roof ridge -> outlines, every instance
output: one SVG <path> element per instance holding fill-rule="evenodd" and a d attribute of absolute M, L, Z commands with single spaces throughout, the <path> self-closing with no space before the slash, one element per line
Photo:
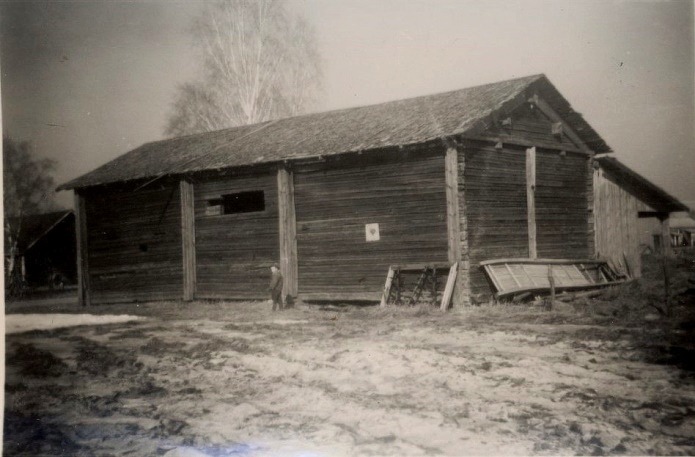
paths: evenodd
<path fill-rule="evenodd" d="M 544 74 L 540 73 L 458 89 L 379 103 L 311 113 L 229 128 L 148 142 L 119 156 L 87 173 L 59 186 L 57 190 L 89 187 L 111 183 L 139 180 L 150 182 L 164 176 L 292 160 L 423 143 L 444 136 L 460 135 L 488 125 L 488 116 L 516 101 L 533 88 L 548 98 L 548 103 L 561 105 L 563 111 L 572 112 L 571 106 Z M 582 132 L 581 138 L 599 153 L 611 150 L 603 140 L 581 116 L 575 116 L 567 121 Z"/>
<path fill-rule="evenodd" d="M 376 103 L 339 108 L 322 111 L 318 111 L 289 116 L 248 124 L 244 124 L 213 130 L 154 140 L 146 142 L 134 149 L 137 149 L 143 146 L 181 139 L 190 138 L 198 136 L 204 136 L 216 133 L 227 132 L 254 126 L 261 126 L 272 122 L 275 123 L 290 119 L 300 119 L 320 115 L 325 115 L 367 108 L 371 108 L 406 102 L 412 102 L 423 99 L 451 94 L 469 90 L 478 89 L 488 86 L 493 86 L 504 83 L 509 83 L 525 79 L 529 79 L 530 84 L 542 78 L 547 78 L 544 73 L 530 75 L 508 79 L 461 88 L 414 96 L 402 99 L 390 100 Z"/>

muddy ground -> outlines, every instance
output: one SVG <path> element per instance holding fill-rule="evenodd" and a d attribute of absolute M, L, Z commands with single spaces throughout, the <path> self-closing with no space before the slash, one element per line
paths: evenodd
<path fill-rule="evenodd" d="M 91 311 L 102 314 L 138 314 L 148 319 L 128 323 L 65 328 L 8 335 L 4 455 L 118 455 L 217 456 L 240 455 L 448 455 L 479 454 L 512 455 L 695 454 L 695 384 L 693 374 L 693 319 L 637 318 L 625 324 L 612 312 L 590 313 L 565 306 L 549 311 L 530 306 L 488 306 L 443 314 L 426 308 L 392 309 L 349 306 L 302 306 L 274 314 L 267 303 L 198 303 L 167 303 L 94 307 Z M 72 306 L 62 307 L 71 312 L 85 312 Z"/>

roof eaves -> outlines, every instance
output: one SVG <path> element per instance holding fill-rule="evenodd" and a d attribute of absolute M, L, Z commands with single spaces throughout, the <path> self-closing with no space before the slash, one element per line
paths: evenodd
<path fill-rule="evenodd" d="M 212 132 L 199 133 L 177 138 L 160 140 L 146 143 L 86 174 L 58 186 L 57 190 L 77 189 L 119 182 L 128 182 L 190 173 L 207 169 L 224 168 L 286 161 L 303 160 L 305 156 L 270 157 L 266 159 L 258 158 L 248 163 L 230 163 L 226 165 L 218 160 L 205 161 L 209 154 L 214 154 L 217 150 L 230 147 L 229 141 L 234 142 L 251 135 L 268 125 L 271 125 L 278 121 L 269 121 L 255 126 L 244 126 Z M 579 113 L 574 112 L 566 99 L 561 95 L 544 74 L 530 76 L 472 87 L 460 90 L 474 90 L 478 88 L 485 93 L 484 87 L 491 86 L 487 93 L 492 90 L 494 99 L 494 86 L 499 84 L 500 90 L 508 92 L 504 97 L 499 97 L 488 106 L 468 119 L 462 121 L 458 128 L 450 128 L 434 136 L 429 132 L 421 132 L 425 135 L 400 138 L 396 141 L 372 142 L 357 148 L 351 146 L 343 150 L 337 150 L 329 155 L 346 154 L 357 150 L 378 149 L 385 147 L 395 147 L 413 144 L 480 131 L 488 127 L 495 116 L 508 114 L 526 100 L 531 91 L 535 89 L 541 92 L 550 93 L 555 102 L 560 104 L 560 109 L 568 112 L 575 123 L 581 121 L 579 127 L 589 129 L 582 134 L 598 138 L 598 152 L 607 152 L 611 150 L 592 128 L 583 119 Z M 212 149 L 203 150 L 198 155 L 194 152 L 178 161 L 170 162 L 163 171 L 152 172 L 146 171 L 148 164 L 146 158 L 147 150 L 153 148 L 191 148 L 190 141 L 205 137 Z M 144 163 L 141 173 L 136 173 L 130 178 L 109 176 L 117 165 L 113 163 L 118 160 L 127 162 L 127 156 L 133 154 L 133 160 Z M 409 100 L 398 100 L 382 104 L 337 110 L 326 113 L 316 113 L 284 119 L 295 123 L 304 118 L 331 113 L 347 113 L 354 110 L 382 107 L 385 105 L 403 103 Z M 224 138 L 239 128 L 253 130 L 238 137 Z M 410 100 L 427 101 L 428 97 L 447 95 L 447 93 L 416 97 Z M 452 94 L 460 91 L 451 91 Z"/>
<path fill-rule="evenodd" d="M 32 242 L 28 244 L 24 250 L 24 252 L 29 250 L 39 241 L 51 231 L 66 218 L 74 212 L 71 210 L 65 210 L 64 214 L 61 216 L 51 225 L 43 232 L 35 238 Z"/>
<path fill-rule="evenodd" d="M 652 205 L 657 206 L 656 211 L 672 212 L 689 211 L 691 210 L 684 204 L 657 185 L 653 183 L 622 163 L 614 157 L 600 156 L 594 157 L 601 165 L 619 175 L 627 181 L 632 184 L 640 187 L 650 194 L 654 199 L 649 202 L 644 202 Z"/>

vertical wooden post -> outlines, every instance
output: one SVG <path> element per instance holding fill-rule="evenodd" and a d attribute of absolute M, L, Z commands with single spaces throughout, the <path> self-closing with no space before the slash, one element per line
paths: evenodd
<path fill-rule="evenodd" d="M 74 197 L 74 205 L 76 221 L 76 247 L 78 286 L 78 302 L 80 306 L 90 306 L 91 304 L 88 257 L 88 247 L 87 224 L 85 197 L 75 190 Z"/>
<path fill-rule="evenodd" d="M 670 214 L 666 213 L 660 216 L 659 219 L 661 223 L 662 253 L 665 257 L 673 257 L 673 250 L 671 246 L 670 221 L 669 215 Z"/>
<path fill-rule="evenodd" d="M 659 216 L 659 219 L 661 223 L 662 265 L 662 269 L 664 278 L 664 310 L 667 316 L 671 317 L 670 294 L 670 280 L 668 264 L 669 260 L 673 255 L 673 250 L 671 246 L 670 224 L 669 213 L 666 213 Z"/>
<path fill-rule="evenodd" d="M 548 264 L 548 280 L 550 288 L 549 309 L 552 309 L 554 305 L 555 299 L 555 283 L 552 264 Z"/>
<path fill-rule="evenodd" d="M 465 205 L 463 199 L 461 184 L 459 177 L 463 172 L 464 162 L 459 163 L 459 151 L 455 148 L 451 147 L 446 150 L 445 165 L 445 177 L 447 210 L 448 260 L 452 265 L 451 271 L 456 273 L 448 278 L 445 294 L 449 296 L 442 298 L 441 310 L 446 310 L 451 302 L 452 307 L 458 307 L 469 304 L 468 275 L 467 239 L 465 213 Z M 464 250 L 466 256 L 464 260 Z"/>
<path fill-rule="evenodd" d="M 671 317 L 672 313 L 670 303 L 670 278 L 668 264 L 668 259 L 665 254 L 662 257 L 662 268 L 664 279 L 664 310 L 667 317 Z"/>
<path fill-rule="evenodd" d="M 529 258 L 533 259 L 537 258 L 536 229 L 535 198 L 536 176 L 536 147 L 526 149 L 526 173 L 527 195 L 527 211 L 528 231 L 529 253 Z"/>
<path fill-rule="evenodd" d="M 457 182 L 457 190 L 459 229 L 459 247 L 457 252 L 460 257 L 457 265 L 454 285 L 451 300 L 451 306 L 456 308 L 466 306 L 471 304 L 470 278 L 470 257 L 468 241 L 468 226 L 465 185 L 466 150 L 460 150 L 457 155 L 457 168 L 456 172 Z"/>
<path fill-rule="evenodd" d="M 183 283 L 183 301 L 191 301 L 194 299 L 196 287 L 196 260 L 195 237 L 194 189 L 192 184 L 184 179 L 179 182 L 180 196 L 181 223 L 182 261 Z"/>
<path fill-rule="evenodd" d="M 296 232 L 296 219 L 294 199 L 294 195 L 293 174 L 284 168 L 280 168 L 277 175 L 278 191 L 279 231 L 280 267 L 284 278 L 283 289 L 283 298 L 289 296 L 296 297 L 298 292 L 298 266 Z"/>
<path fill-rule="evenodd" d="M 447 220 L 448 258 L 449 263 L 457 262 L 461 260 L 461 246 L 459 208 L 458 181 L 458 151 L 454 148 L 450 148 L 446 150 L 445 167 L 446 193 Z"/>

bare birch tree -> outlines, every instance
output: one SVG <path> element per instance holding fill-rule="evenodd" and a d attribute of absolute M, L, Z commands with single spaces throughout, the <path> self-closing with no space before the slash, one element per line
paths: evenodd
<path fill-rule="evenodd" d="M 51 175 L 56 163 L 50 159 L 35 158 L 29 142 L 16 142 L 7 136 L 3 136 L 3 192 L 4 214 L 6 272 L 12 275 L 17 267 L 15 260 L 18 253 L 18 241 L 23 229 L 22 225 L 24 216 L 52 209 L 55 183 Z"/>
<path fill-rule="evenodd" d="M 194 40 L 200 51 L 203 73 L 200 80 L 183 84 L 178 88 L 166 129 L 166 134 L 176 136 L 266 121 L 302 113 L 316 101 L 321 85 L 320 59 L 313 30 L 303 18 L 293 15 L 287 10 L 284 0 L 226 0 L 205 6 L 202 15 L 195 21 L 192 29 Z"/>

